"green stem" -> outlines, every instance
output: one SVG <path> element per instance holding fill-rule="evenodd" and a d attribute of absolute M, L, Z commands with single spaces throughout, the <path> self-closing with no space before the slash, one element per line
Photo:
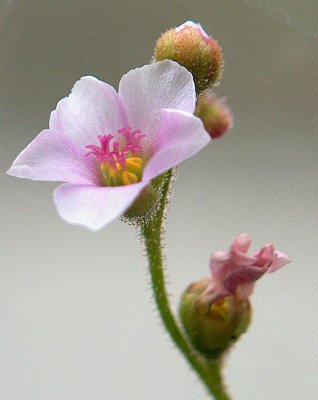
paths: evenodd
<path fill-rule="evenodd" d="M 144 239 L 148 257 L 151 279 L 156 303 L 163 322 L 172 339 L 192 367 L 197 373 L 205 384 L 210 394 L 212 394 L 216 400 L 231 400 L 224 388 L 221 373 L 221 363 L 217 362 L 209 362 L 202 358 L 192 347 L 188 341 L 174 316 L 170 306 L 166 289 L 165 284 L 162 245 L 164 215 L 168 201 L 170 184 L 171 184 L 172 171 L 168 171 L 155 185 L 161 190 L 161 196 L 160 205 L 155 214 L 150 220 L 141 224 L 141 231 Z"/>

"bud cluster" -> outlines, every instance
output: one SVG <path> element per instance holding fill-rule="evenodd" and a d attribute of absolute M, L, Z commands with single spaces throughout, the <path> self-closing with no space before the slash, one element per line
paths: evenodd
<path fill-rule="evenodd" d="M 195 113 L 202 121 L 205 128 L 212 138 L 217 138 L 222 136 L 226 131 L 232 127 L 232 118 L 230 110 L 225 106 L 223 101 L 217 99 L 213 93 L 212 88 L 222 75 L 223 65 L 223 54 L 218 42 L 206 33 L 200 24 L 188 21 L 177 27 L 170 29 L 161 35 L 156 44 L 154 55 L 154 59 L 158 61 L 166 59 L 174 60 L 186 68 L 192 73 L 198 97 Z"/>

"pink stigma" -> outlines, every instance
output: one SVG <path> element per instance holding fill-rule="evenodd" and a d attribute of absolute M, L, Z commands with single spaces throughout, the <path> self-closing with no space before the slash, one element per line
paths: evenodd
<path fill-rule="evenodd" d="M 140 130 L 132 131 L 132 128 L 123 128 L 118 130 L 118 134 L 122 135 L 124 143 L 113 140 L 115 136 L 111 134 L 96 136 L 101 146 L 91 145 L 87 145 L 86 148 L 90 150 L 86 155 L 87 156 L 93 155 L 102 163 L 107 163 L 110 167 L 114 168 L 118 162 L 122 168 L 125 168 L 126 160 L 129 157 L 137 156 L 141 153 L 142 149 L 141 142 L 145 137 Z"/>

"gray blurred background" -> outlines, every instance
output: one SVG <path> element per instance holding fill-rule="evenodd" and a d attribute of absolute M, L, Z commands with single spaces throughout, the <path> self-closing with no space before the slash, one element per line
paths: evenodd
<path fill-rule="evenodd" d="M 228 248 L 233 236 L 241 232 L 250 232 L 255 250 L 270 240 L 294 261 L 276 274 L 267 276 L 259 282 L 253 296 L 254 320 L 251 328 L 228 358 L 225 371 L 230 391 L 236 400 L 282 400 L 317 400 L 318 338 L 317 157 L 318 142 L 317 117 L 318 6 L 316 0 L 312 1 L 167 0 L 153 1 L 13 0 L 1 2 L 0 15 L 1 226 L 0 355 L 0 400 L 142 400 L 208 399 L 205 390 L 172 345 L 162 327 L 153 304 L 143 249 L 133 228 L 118 221 L 95 233 L 61 222 L 51 199 L 56 184 L 15 179 L 4 174 L 17 154 L 48 124 L 49 115 L 59 99 L 68 94 L 75 81 L 82 75 L 92 74 L 116 87 L 121 76 L 131 68 L 149 62 L 155 41 L 161 32 L 188 19 L 199 21 L 223 46 L 226 69 L 217 92 L 228 99 L 235 117 L 235 126 L 226 137 L 213 143 L 201 153 L 181 166 L 169 213 L 167 233 L 168 279 L 173 306 L 177 307 L 179 295 L 189 283 L 209 274 L 208 261 L 211 251 Z"/>

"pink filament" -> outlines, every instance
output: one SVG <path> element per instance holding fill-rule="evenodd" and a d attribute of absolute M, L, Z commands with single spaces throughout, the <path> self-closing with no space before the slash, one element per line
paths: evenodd
<path fill-rule="evenodd" d="M 117 141 L 113 141 L 114 137 L 112 134 L 102 135 L 96 136 L 101 146 L 91 145 L 87 145 L 86 148 L 90 150 L 85 156 L 94 155 L 101 163 L 105 163 L 109 164 L 112 168 L 116 168 L 116 163 L 120 164 L 122 168 L 125 168 L 126 161 L 127 157 L 135 156 L 142 151 L 141 140 L 145 138 L 145 135 L 141 134 L 141 130 L 132 131 L 131 128 L 122 128 L 117 132 L 122 135 L 125 142 L 123 146 Z"/>

